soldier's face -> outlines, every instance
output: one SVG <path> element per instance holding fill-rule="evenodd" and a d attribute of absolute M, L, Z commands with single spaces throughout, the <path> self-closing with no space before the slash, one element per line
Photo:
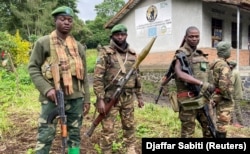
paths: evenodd
<path fill-rule="evenodd" d="M 196 47 L 198 45 L 200 38 L 200 34 L 198 30 L 196 29 L 191 29 L 187 34 L 185 38 L 185 39 L 187 43 L 188 44 L 192 47 Z"/>
<path fill-rule="evenodd" d="M 64 34 L 67 34 L 71 31 L 73 23 L 73 18 L 71 16 L 59 15 L 58 15 L 55 20 L 56 25 L 56 29 L 60 32 Z"/>
<path fill-rule="evenodd" d="M 122 32 L 116 32 L 118 33 L 114 33 L 112 36 L 113 39 L 116 44 L 120 46 L 121 45 L 122 45 L 126 42 L 127 34 Z"/>

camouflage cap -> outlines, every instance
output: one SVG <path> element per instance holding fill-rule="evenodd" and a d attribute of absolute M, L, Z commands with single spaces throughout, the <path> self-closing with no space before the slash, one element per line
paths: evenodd
<path fill-rule="evenodd" d="M 226 59 L 230 57 L 231 53 L 231 49 L 230 51 L 231 47 L 231 44 L 227 42 L 223 41 L 222 41 L 218 43 L 216 48 L 217 50 L 217 54 L 218 56 Z"/>
<path fill-rule="evenodd" d="M 234 68 L 237 64 L 236 60 L 231 60 L 227 62 L 230 64 L 228 65 L 232 65 Z"/>
<path fill-rule="evenodd" d="M 112 35 L 113 33 L 120 32 L 127 33 L 127 28 L 122 24 L 119 24 L 115 25 L 111 30 Z"/>
<path fill-rule="evenodd" d="M 74 14 L 73 10 L 69 7 L 66 6 L 62 6 L 57 8 L 53 11 L 52 11 L 51 15 L 53 16 L 62 15 L 69 16 L 73 17 L 74 15 Z"/>

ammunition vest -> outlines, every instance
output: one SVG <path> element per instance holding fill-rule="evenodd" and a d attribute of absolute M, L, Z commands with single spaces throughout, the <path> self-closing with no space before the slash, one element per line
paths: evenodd
<path fill-rule="evenodd" d="M 49 80 L 53 78 L 52 75 L 50 66 L 52 65 L 52 59 L 51 55 L 52 55 L 54 54 L 50 54 L 50 56 L 46 58 L 46 59 L 42 66 L 41 67 L 42 73 L 45 78 L 45 79 Z M 76 76 L 76 64 L 74 58 L 73 58 L 69 55 L 68 54 L 68 52 L 66 52 L 68 56 L 68 60 L 69 62 L 71 74 L 72 76 Z M 60 75 L 61 77 L 61 68 L 59 65 L 59 69 Z M 83 72 L 85 72 L 84 70 L 84 66 L 83 68 Z"/>
<path fill-rule="evenodd" d="M 177 51 L 180 52 L 184 52 L 186 55 L 187 59 L 189 63 L 190 68 L 191 68 L 193 73 L 193 77 L 200 80 L 204 82 L 207 82 L 208 80 L 208 74 L 209 68 L 208 64 L 209 64 L 205 54 L 200 50 L 198 50 L 191 52 L 187 51 L 184 47 Z M 178 100 L 185 110 L 193 109 L 197 109 L 203 107 L 205 103 L 204 98 L 185 97 L 186 98 L 178 98 Z M 188 84 L 182 80 L 176 77 L 175 80 L 177 88 L 177 94 L 183 92 L 188 92 L 190 91 L 189 86 L 189 84 Z"/>
<path fill-rule="evenodd" d="M 134 64 L 136 60 L 136 53 L 132 51 L 134 50 L 129 49 L 129 52 L 123 53 L 117 51 L 113 49 L 109 46 L 105 46 L 101 49 L 103 53 L 104 52 L 106 58 L 107 68 L 105 75 L 104 74 L 105 87 L 107 87 L 107 89 L 114 89 L 116 84 L 118 83 L 120 79 L 126 75 L 126 73 L 128 73 Z M 131 89 L 136 87 L 137 75 L 136 70 L 134 74 L 132 74 L 132 75 L 126 84 L 124 88 Z M 125 68 L 125 72 L 123 72 L 122 67 Z"/>

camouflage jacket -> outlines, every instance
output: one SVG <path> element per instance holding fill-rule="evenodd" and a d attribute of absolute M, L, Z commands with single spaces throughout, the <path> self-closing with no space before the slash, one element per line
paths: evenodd
<path fill-rule="evenodd" d="M 228 64 L 226 60 L 222 58 L 218 58 L 210 65 L 210 69 L 212 72 L 213 84 L 214 82 L 215 87 L 219 89 L 219 92 L 216 93 L 220 94 L 223 98 L 229 99 L 232 99 L 233 91 L 233 85 L 231 79 L 232 73 Z"/>
<path fill-rule="evenodd" d="M 112 43 L 108 46 L 104 46 L 103 48 L 99 49 L 99 55 L 97 58 L 94 74 L 93 88 L 95 93 L 97 97 L 102 99 L 106 97 L 111 97 L 114 92 L 115 92 L 116 88 L 116 84 L 118 81 L 120 79 L 126 75 L 132 67 L 136 60 L 136 54 L 133 50 L 129 48 L 128 44 L 127 47 L 124 51 L 119 51 Z M 131 76 L 129 80 L 126 84 L 124 88 L 125 89 L 136 94 L 137 98 L 142 98 L 141 86 L 139 69 L 137 69 L 135 73 Z M 125 73 L 121 70 L 124 65 L 125 71 Z M 121 60 L 122 61 L 122 66 L 121 65 Z M 120 63 L 119 61 L 120 58 Z"/>

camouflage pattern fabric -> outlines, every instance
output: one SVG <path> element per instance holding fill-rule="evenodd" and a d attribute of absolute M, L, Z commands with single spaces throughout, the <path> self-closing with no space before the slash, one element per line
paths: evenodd
<path fill-rule="evenodd" d="M 208 100 L 204 98 L 205 99 L 198 99 L 200 100 L 198 101 L 203 100 L 203 105 L 196 106 L 192 106 L 190 105 L 190 109 L 186 109 L 186 107 L 184 111 L 184 107 L 181 104 L 184 102 L 190 102 L 190 104 L 195 104 L 193 105 L 197 104 L 197 101 L 193 97 L 191 98 L 187 97 L 183 97 L 181 98 L 177 98 L 180 103 L 180 108 L 179 117 L 181 121 L 181 138 L 192 138 L 195 131 L 195 124 L 196 126 L 195 120 L 197 119 L 200 124 L 202 128 L 203 137 L 206 138 L 210 138 L 212 137 L 208 128 L 208 124 L 207 119 L 204 112 L 202 108 L 206 102 L 208 104 Z M 192 68 L 194 77 L 204 82 L 208 82 L 208 72 L 209 68 L 208 65 L 208 61 L 205 54 L 202 51 L 198 50 L 193 51 L 189 45 L 186 42 L 183 47 L 179 49 L 180 51 L 184 52 L 187 56 L 189 63 L 190 67 Z M 185 91 L 187 92 L 190 91 L 190 90 L 186 83 L 179 79 L 180 78 L 175 78 L 175 80 L 177 88 L 177 93 Z"/>
<path fill-rule="evenodd" d="M 215 87 L 219 89 L 219 92 L 216 92 L 212 99 L 216 104 L 216 122 L 217 130 L 222 133 L 226 133 L 227 132 L 226 127 L 230 122 L 231 118 L 231 112 L 233 109 L 234 102 L 233 97 L 233 86 L 231 80 L 231 71 L 228 65 L 226 60 L 223 59 L 225 58 L 218 58 L 218 59 L 214 61 L 211 65 L 211 69 L 213 73 L 213 79 Z"/>
<path fill-rule="evenodd" d="M 120 96 L 119 101 L 116 106 L 111 108 L 111 110 L 101 123 L 103 128 L 100 143 L 101 148 L 103 153 L 111 153 L 111 149 L 112 143 L 117 136 L 114 126 L 117 119 L 117 115 L 119 114 L 121 118 L 121 122 L 123 131 L 123 139 L 125 144 L 128 148 L 133 146 L 135 142 L 134 109 L 134 100 L 135 102 L 134 93 L 138 98 L 142 98 L 139 69 L 130 78 L 125 86 L 124 91 Z M 95 69 L 94 74 L 93 88 L 95 93 L 98 98 L 104 99 L 105 103 L 108 103 L 111 97 L 114 93 L 116 89 L 116 85 L 121 78 L 130 70 L 135 62 L 136 58 L 136 54 L 132 50 L 128 48 L 123 51 L 119 52 L 121 58 L 124 63 L 126 69 L 126 73 L 122 73 L 120 65 L 116 55 L 117 50 L 112 46 L 105 46 L 100 50 Z"/>
<path fill-rule="evenodd" d="M 56 106 L 54 102 L 47 101 L 43 101 L 41 104 L 41 113 L 38 122 L 39 122 L 37 140 L 36 149 L 35 147 L 36 154 L 49 154 L 50 148 L 52 144 L 52 142 L 56 134 L 57 124 L 57 120 L 55 119 L 52 124 L 47 124 L 47 118 L 49 114 L 53 111 Z M 83 108 L 82 98 L 77 99 L 65 100 L 65 113 L 67 117 L 68 142 L 67 140 L 68 147 L 80 147 L 80 140 L 81 142 L 80 135 L 80 130 L 82 126 L 83 116 L 83 112 L 82 108 Z"/>
<path fill-rule="evenodd" d="M 120 114 L 123 132 L 123 138 L 124 142 L 127 147 L 132 146 L 135 142 L 136 141 L 135 134 L 134 112 L 134 99 L 132 91 L 128 92 L 129 91 L 122 93 L 121 97 L 120 95 L 120 100 L 116 106 L 111 108 L 111 110 L 107 116 L 102 121 L 102 133 L 101 137 L 100 144 L 101 149 L 111 149 L 114 139 L 118 137 L 114 127 L 117 120 L 118 113 L 119 114 Z M 108 99 L 105 100 L 108 101 Z"/>
<path fill-rule="evenodd" d="M 196 122 L 195 120 L 197 119 L 201 126 L 202 130 L 202 134 L 204 138 L 210 138 L 212 137 L 208 128 L 208 123 L 207 118 L 205 115 L 203 110 L 201 109 L 188 110 L 184 110 L 181 108 L 179 113 L 179 117 L 181 121 L 181 138 L 192 138 L 195 131 Z"/>

